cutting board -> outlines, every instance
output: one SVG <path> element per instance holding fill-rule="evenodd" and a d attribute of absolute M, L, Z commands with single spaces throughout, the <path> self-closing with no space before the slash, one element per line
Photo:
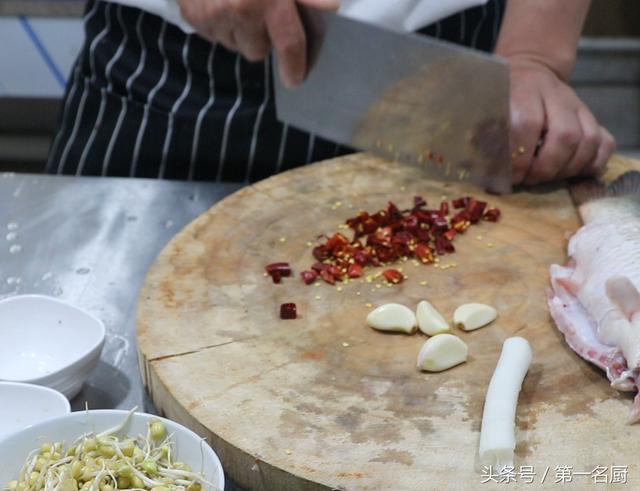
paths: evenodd
<path fill-rule="evenodd" d="M 638 455 L 640 428 L 624 425 L 632 396 L 613 391 L 602 373 L 575 355 L 566 345 L 550 319 L 546 305 L 549 265 L 565 261 L 567 235 L 579 228 L 579 220 L 566 189 L 558 186 L 501 197 L 484 195 L 462 183 L 446 185 L 426 181 L 417 169 L 358 154 L 290 171 L 248 187 L 217 204 L 181 231 L 162 252 L 148 274 L 139 302 L 138 333 L 141 374 L 155 405 L 161 412 L 206 437 L 220 457 L 228 475 L 248 490 L 394 490 L 503 489 L 505 484 L 481 483 L 489 477 L 477 464 L 477 449 L 485 393 L 505 339 L 516 334 L 529 339 L 535 356 L 520 397 L 517 416 L 516 472 L 533 465 L 535 485 L 525 483 L 521 474 L 509 489 L 552 487 L 567 465 L 576 473 L 566 487 L 593 489 L 595 479 L 589 474 L 597 467 L 628 466 L 628 482 L 640 486 Z M 455 240 L 456 254 L 442 257 L 438 268 L 406 262 L 401 265 L 408 280 L 392 287 L 356 281 L 337 289 L 328 285 L 306 286 L 296 274 L 312 264 L 311 246 L 320 234 L 330 234 L 360 210 L 378 211 L 390 200 L 407 208 L 416 194 L 434 204 L 470 193 L 502 209 L 500 223 L 482 223 Z M 379 333 L 366 326 L 365 318 L 371 307 L 394 301 L 413 307 L 422 299 L 428 299 L 448 318 L 460 303 L 481 302 L 496 306 L 500 316 L 491 326 L 469 333 L 454 330 L 470 347 L 468 362 L 443 373 L 427 374 L 416 370 L 416 356 L 426 337 Z M 296 275 L 277 285 L 263 275 L 266 263 L 290 261 Z M 295 301 L 300 316 L 295 320 L 279 320 L 279 305 Z M 617 172 L 634 164 L 619 158 L 612 167 Z"/>

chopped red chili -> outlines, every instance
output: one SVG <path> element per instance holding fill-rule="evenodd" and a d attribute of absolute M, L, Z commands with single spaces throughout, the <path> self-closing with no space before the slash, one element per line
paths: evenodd
<path fill-rule="evenodd" d="M 312 252 L 313 256 L 319 261 L 323 261 L 329 258 L 330 252 L 329 248 L 324 245 L 321 245 L 313 248 Z"/>
<path fill-rule="evenodd" d="M 336 279 L 329 271 L 325 269 L 320 272 L 320 275 L 323 280 L 327 283 L 333 285 L 335 285 Z"/>
<path fill-rule="evenodd" d="M 335 280 L 342 280 L 345 272 L 339 267 L 335 265 L 329 265 L 328 269 L 327 267 L 327 272 L 333 276 Z"/>
<path fill-rule="evenodd" d="M 419 196 L 415 196 L 414 199 L 414 209 L 417 209 L 426 206 L 427 204 L 426 200 L 423 197 Z"/>
<path fill-rule="evenodd" d="M 471 198 L 469 197 L 462 197 L 452 200 L 452 202 L 453 208 L 458 209 L 466 208 Z"/>
<path fill-rule="evenodd" d="M 388 269 L 382 272 L 385 279 L 390 283 L 397 284 L 402 282 L 405 278 L 403 274 L 399 271 L 395 269 Z"/>
<path fill-rule="evenodd" d="M 489 208 L 485 213 L 483 217 L 483 220 L 491 222 L 497 222 L 501 215 L 501 213 L 499 209 L 495 208 Z"/>
<path fill-rule="evenodd" d="M 291 276 L 292 272 L 291 268 L 289 264 L 285 262 L 279 262 L 277 263 L 273 263 L 266 266 L 265 269 L 267 273 L 272 279 L 274 283 L 280 283 L 282 277 L 287 277 Z"/>
<path fill-rule="evenodd" d="M 442 255 L 447 253 L 451 253 L 455 252 L 455 248 L 451 241 L 446 238 L 442 235 L 436 237 L 435 244 L 438 255 Z"/>
<path fill-rule="evenodd" d="M 367 251 L 361 250 L 357 250 L 354 256 L 354 259 L 356 263 L 362 266 L 367 266 L 371 261 L 371 254 Z"/>
<path fill-rule="evenodd" d="M 471 199 L 466 209 L 469 214 L 469 221 L 473 224 L 478 223 L 482 217 L 487 204 L 486 202 L 480 201 L 473 199 Z"/>
<path fill-rule="evenodd" d="M 353 231 L 353 240 L 340 231 L 330 236 L 323 235 L 318 238 L 324 241 L 313 248 L 312 253 L 316 261 L 310 269 L 299 273 L 305 284 L 312 284 L 320 277 L 324 282 L 333 285 L 339 280 L 362 278 L 367 267 L 388 266 L 398 261 L 414 258 L 425 264 L 435 263 L 437 255 L 449 254 L 455 252 L 453 241 L 458 234 L 463 234 L 472 225 L 480 221 L 495 222 L 500 218 L 500 209 L 487 207 L 487 203 L 468 196 L 441 202 L 437 209 L 426 209 L 427 201 L 420 196 L 414 196 L 412 209 L 400 209 L 394 202 L 389 202 L 385 208 L 373 213 L 363 211 L 345 221 L 347 227 Z M 286 263 L 275 263 L 267 266 L 267 272 L 277 284 L 283 277 L 291 276 L 291 267 Z M 406 278 L 397 269 L 386 269 L 382 274 L 389 283 L 399 283 Z M 455 214 L 450 214 L 452 209 L 456 210 Z"/>
<path fill-rule="evenodd" d="M 280 306 L 280 318 L 285 320 L 292 319 L 297 319 L 297 307 L 295 303 L 285 303 Z"/>
<path fill-rule="evenodd" d="M 426 264 L 434 262 L 435 258 L 433 249 L 429 246 L 425 244 L 418 244 L 414 251 L 415 254 L 422 263 Z"/>
<path fill-rule="evenodd" d="M 347 272 L 347 276 L 350 278 L 357 278 L 362 277 L 363 273 L 363 268 L 360 264 L 356 263 L 350 265 Z"/>
<path fill-rule="evenodd" d="M 451 229 L 446 232 L 442 234 L 447 240 L 452 241 L 458 233 L 457 230 L 454 228 Z"/>
<path fill-rule="evenodd" d="M 313 270 L 309 270 L 301 272 L 300 274 L 304 282 L 308 285 L 314 283 L 318 276 L 318 272 L 312 269 Z"/>

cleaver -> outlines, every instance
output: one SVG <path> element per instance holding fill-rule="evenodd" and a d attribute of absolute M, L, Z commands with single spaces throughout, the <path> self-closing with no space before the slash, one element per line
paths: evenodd
<path fill-rule="evenodd" d="M 498 57 L 423 36 L 396 32 L 327 12 L 299 8 L 307 34 L 309 71 L 304 83 L 295 89 L 285 89 L 274 69 L 274 82 L 277 116 L 282 122 L 343 145 L 370 152 L 391 160 L 418 166 L 424 169 L 425 178 L 447 181 L 464 181 L 474 183 L 491 192 L 502 194 L 511 192 L 511 164 L 509 152 L 509 67 L 506 61 Z"/>

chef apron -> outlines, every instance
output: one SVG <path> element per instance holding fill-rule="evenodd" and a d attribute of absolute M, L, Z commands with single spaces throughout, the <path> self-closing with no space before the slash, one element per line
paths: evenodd
<path fill-rule="evenodd" d="M 89 0 L 84 19 L 86 40 L 72 71 L 63 101 L 56 135 L 49 153 L 46 171 L 53 174 L 244 182 L 253 182 L 287 169 L 347 153 L 349 149 L 277 121 L 274 102 L 271 61 L 251 63 L 218 44 L 212 44 L 196 34 L 186 34 L 178 27 L 152 14 L 135 8 L 100 0 Z M 420 33 L 485 51 L 491 51 L 497 39 L 506 0 L 490 0 L 484 5 L 466 10 L 421 29 Z"/>

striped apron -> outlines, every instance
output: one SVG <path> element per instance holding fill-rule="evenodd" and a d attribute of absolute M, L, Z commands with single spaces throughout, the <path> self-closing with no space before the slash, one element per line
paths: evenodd
<path fill-rule="evenodd" d="M 54 174 L 159 178 L 164 179 L 252 182 L 294 167 L 348 153 L 347 148 L 280 123 L 276 118 L 271 75 L 271 61 L 251 63 L 218 44 L 212 44 L 195 34 L 189 35 L 158 17 L 138 9 L 100 0 L 89 0 L 84 20 L 86 39 L 72 72 L 63 101 L 56 135 L 51 147 L 46 171 Z M 490 52 L 496 41 L 506 0 L 491 0 L 485 5 L 467 10 L 422 29 L 420 33 Z"/>

